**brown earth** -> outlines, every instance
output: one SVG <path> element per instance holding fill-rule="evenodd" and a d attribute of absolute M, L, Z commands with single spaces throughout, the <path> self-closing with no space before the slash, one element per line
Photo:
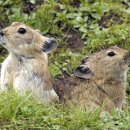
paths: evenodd
<path fill-rule="evenodd" d="M 65 73 L 63 75 L 57 76 L 54 78 L 54 82 L 53 83 L 54 89 L 58 95 L 60 100 L 63 101 L 64 99 L 65 89 L 65 85 L 69 83 L 70 81 L 71 76 L 69 74 Z"/>
<path fill-rule="evenodd" d="M 122 23 L 122 20 L 121 20 L 119 15 L 115 13 L 114 14 L 111 10 L 109 14 L 104 14 L 104 15 L 99 22 L 99 26 L 106 28 L 113 25 L 117 25 Z"/>
<path fill-rule="evenodd" d="M 84 45 L 84 42 L 83 41 L 80 37 L 79 33 L 75 30 L 70 30 L 68 33 L 67 41 L 68 45 L 68 48 L 70 48 L 72 52 L 79 52 L 83 49 Z"/>

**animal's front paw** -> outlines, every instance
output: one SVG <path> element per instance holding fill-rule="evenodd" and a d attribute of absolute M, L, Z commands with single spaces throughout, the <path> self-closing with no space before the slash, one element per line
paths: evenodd
<path fill-rule="evenodd" d="M 53 89 L 51 90 L 44 91 L 43 96 L 43 98 L 46 103 L 57 102 L 59 101 L 58 95 L 56 93 Z"/>
<path fill-rule="evenodd" d="M 53 102 L 58 102 L 59 101 L 59 97 L 58 96 L 54 90 L 51 90 L 50 94 L 51 92 L 50 96 L 50 100 Z"/>

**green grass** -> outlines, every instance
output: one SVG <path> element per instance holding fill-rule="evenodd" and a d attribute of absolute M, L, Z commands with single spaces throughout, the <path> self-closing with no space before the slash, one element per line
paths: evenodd
<path fill-rule="evenodd" d="M 127 109 L 123 111 L 113 111 L 112 115 L 106 114 L 101 119 L 100 114 L 101 109 L 94 111 L 96 112 L 89 112 L 88 110 L 84 110 L 77 107 L 72 106 L 70 107 L 65 106 L 62 104 L 57 104 L 45 105 L 39 102 L 35 99 L 34 100 L 31 94 L 27 94 L 26 96 L 18 96 L 15 92 L 9 91 L 8 93 L 0 94 L 0 129 L 4 129 L 15 130 L 15 129 L 20 130 L 32 129 L 53 130 L 105 130 L 109 129 L 114 130 L 129 130 L 130 128 L 130 111 L 129 113 Z"/>
<path fill-rule="evenodd" d="M 79 59 L 85 55 L 87 55 L 99 50 L 102 48 L 106 48 L 116 44 L 120 47 L 130 50 L 130 37 L 129 39 L 130 33 L 130 4 L 129 0 L 114 0 L 116 1 L 111 0 L 107 1 L 107 0 L 53 0 L 47 0 L 39 4 L 38 3 L 39 0 L 27 0 L 27 2 L 22 0 L 0 0 L 0 15 L 1 13 L 0 22 L 0 27 L 8 26 L 15 21 L 20 21 L 25 23 L 29 25 L 35 29 L 39 29 L 43 35 L 51 36 L 56 38 L 60 46 L 55 53 L 51 54 L 49 59 L 50 65 L 51 75 L 54 77 L 58 75 L 64 73 L 62 72 L 72 73 L 74 68 L 80 63 Z M 83 39 L 82 40 L 84 44 L 84 47 L 82 48 L 80 53 L 72 53 L 69 45 L 68 39 L 72 30 L 76 31 L 79 35 L 79 39 Z M 0 63 L 3 59 L 0 56 Z M 76 40 L 73 44 L 76 44 Z M 33 7 L 33 9 L 30 8 Z"/>
<path fill-rule="evenodd" d="M 49 54 L 49 66 L 51 74 L 53 78 L 58 75 L 62 75 L 63 71 L 72 74 L 75 67 L 80 64 L 80 60 L 86 55 L 88 55 L 103 48 L 106 48 L 113 45 L 117 45 L 130 51 L 130 0 L 43 0 L 45 1 L 37 5 L 37 0 L 27 0 L 27 2 L 23 0 L 0 0 L 0 28 L 10 25 L 13 21 L 19 21 L 24 22 L 29 25 L 35 29 L 39 29 L 43 35 L 48 36 L 55 37 L 59 44 L 59 48 L 53 53 Z M 7 92 L 9 93 L 0 94 L 0 129 L 5 130 L 9 129 L 10 130 L 30 129 L 57 130 L 130 130 L 130 116 L 129 107 L 122 111 L 115 111 L 110 115 L 106 114 L 104 118 L 100 118 L 99 114 L 100 110 L 93 112 L 82 110 L 76 107 L 72 107 L 68 108 L 62 104 L 57 104 L 45 105 L 32 98 L 31 94 L 24 97 L 19 96 L 13 92 Z M 68 43 L 69 34 L 72 30 L 76 31 L 79 35 L 79 39 L 83 41 L 84 46 L 81 50 L 81 52 L 77 52 L 73 53 Z M 0 45 L 0 52 L 2 51 L 0 58 L 0 63 L 4 60 L 6 53 Z M 33 5 L 33 10 L 30 10 L 28 3 Z M 128 73 L 128 82 L 130 85 L 130 73 Z M 78 41 L 76 41 L 72 44 L 74 44 Z M 128 87 L 128 88 L 130 92 L 130 87 Z"/>

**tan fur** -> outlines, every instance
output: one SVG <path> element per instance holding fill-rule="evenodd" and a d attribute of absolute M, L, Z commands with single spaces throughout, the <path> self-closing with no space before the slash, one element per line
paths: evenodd
<path fill-rule="evenodd" d="M 82 66 L 88 68 L 91 70 L 92 74 L 88 79 L 78 77 L 78 75 L 74 76 L 73 76 L 69 79 L 69 83 L 65 85 L 64 89 L 64 98 L 67 103 L 72 103 L 72 102 L 83 107 L 87 107 L 91 110 L 95 110 L 96 109 L 100 106 L 105 106 L 105 110 L 110 112 L 113 108 L 116 108 L 121 109 L 125 98 L 126 84 L 126 74 L 130 63 L 130 59 L 128 51 L 124 50 L 115 46 L 105 50 L 103 50 L 89 57 L 87 61 L 83 64 L 79 66 Z M 117 55 L 110 57 L 107 55 L 110 51 L 114 51 Z"/>
<path fill-rule="evenodd" d="M 50 39 L 41 35 L 37 30 L 35 30 L 28 26 L 23 23 L 18 22 L 14 22 L 12 25 L 5 28 L 1 31 L 4 33 L 4 36 L 1 36 L 0 39 L 4 47 L 9 51 L 9 55 L 5 60 L 2 65 L 1 74 L 1 90 L 5 90 L 8 89 L 9 85 L 13 85 L 14 89 L 23 95 L 26 91 L 31 91 L 36 95 L 46 102 L 49 102 L 53 100 L 57 100 L 58 99 L 56 94 L 53 88 L 50 75 L 48 68 L 48 58 L 46 53 L 42 51 L 42 49 L 44 42 L 51 40 Z M 19 28 L 23 28 L 27 30 L 25 34 L 21 34 L 18 32 Z"/>

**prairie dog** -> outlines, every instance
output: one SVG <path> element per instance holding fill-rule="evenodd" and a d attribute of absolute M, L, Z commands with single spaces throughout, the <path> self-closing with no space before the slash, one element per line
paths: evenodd
<path fill-rule="evenodd" d="M 1 73 L 1 85 L 0 87 L 2 91 L 4 91 L 8 89 L 11 84 L 13 87 L 19 94 L 24 95 L 27 91 L 31 91 L 32 92 L 38 97 L 45 102 L 48 103 L 54 100 L 58 99 L 57 95 L 54 90 L 52 84 L 50 74 L 48 68 L 48 58 L 47 53 L 50 52 L 56 48 L 57 48 L 57 42 L 52 38 L 48 38 L 43 36 L 36 30 L 35 30 L 21 22 L 14 22 L 9 26 L 5 28 L 0 31 L 0 41 L 4 47 L 8 50 L 9 54 L 8 56 L 2 64 Z"/>
<path fill-rule="evenodd" d="M 114 108 L 122 109 L 123 101 L 125 99 L 126 83 L 126 76 L 130 63 L 130 54 L 128 51 L 115 46 L 105 50 L 101 50 L 101 51 L 94 54 L 93 55 L 82 60 L 82 64 L 75 69 L 74 74 L 74 75 L 67 80 L 65 84 L 56 89 L 62 99 L 64 99 L 66 103 L 74 103 L 78 105 L 83 107 L 88 108 L 91 110 L 95 110 L 96 109 L 100 106 L 104 105 L 104 109 L 109 112 Z M 59 90 L 63 90 L 62 89 L 64 90 L 61 96 Z M 61 89 L 62 86 L 64 86 L 65 87 Z"/>

